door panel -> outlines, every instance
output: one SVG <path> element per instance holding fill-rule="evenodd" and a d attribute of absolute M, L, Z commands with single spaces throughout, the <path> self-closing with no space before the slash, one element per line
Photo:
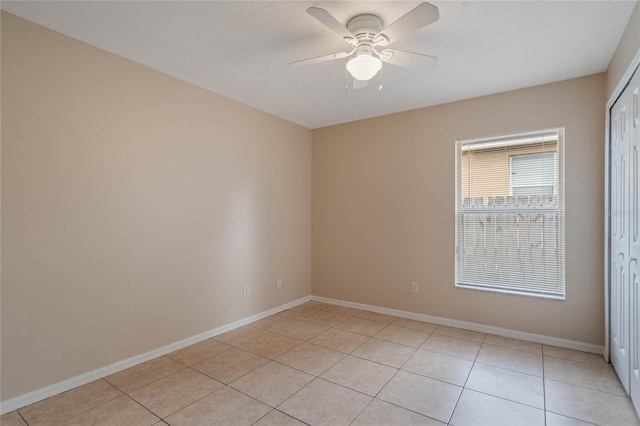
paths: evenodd
<path fill-rule="evenodd" d="M 611 361 L 625 389 L 628 393 L 630 382 L 629 375 L 630 371 L 629 344 L 630 337 L 629 322 L 629 313 L 630 243 L 633 232 L 630 228 L 631 223 L 630 214 L 633 203 L 630 199 L 629 177 L 635 173 L 631 170 L 634 165 L 629 156 L 629 121 L 628 94 L 624 93 L 613 106 L 611 114 L 612 119 L 611 132 L 612 184 L 615 188 L 611 195 L 612 220 L 611 259 L 612 273 L 611 280 Z"/>
<path fill-rule="evenodd" d="M 630 346 L 629 350 L 630 366 L 630 387 L 629 392 L 636 410 L 640 413 L 640 335 L 639 331 L 640 311 L 640 268 L 638 265 L 638 260 L 634 258 L 631 265 L 632 277 L 630 284 Z"/>
<path fill-rule="evenodd" d="M 633 167 L 630 178 L 631 208 L 630 215 L 631 225 L 630 246 L 630 271 L 633 275 L 630 282 L 629 315 L 630 339 L 630 377 L 629 392 L 637 411 L 640 412 L 640 290 L 639 286 L 640 276 L 640 237 L 640 214 L 639 209 L 640 169 L 640 129 L 640 74 L 637 70 L 627 89 L 629 93 L 628 103 L 629 107 L 629 138 L 631 157 Z"/>

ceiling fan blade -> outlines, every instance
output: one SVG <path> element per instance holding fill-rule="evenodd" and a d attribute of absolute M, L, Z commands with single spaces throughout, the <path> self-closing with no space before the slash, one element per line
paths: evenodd
<path fill-rule="evenodd" d="M 309 7 L 307 10 L 308 13 L 334 32 L 344 39 L 344 40 L 353 45 L 357 44 L 357 40 L 353 34 L 342 24 L 334 17 L 328 12 L 324 9 L 315 7 Z"/>
<path fill-rule="evenodd" d="M 437 57 L 411 52 L 408 52 L 394 49 L 386 49 L 379 53 L 380 59 L 384 62 L 400 66 L 412 68 L 422 71 L 428 71 L 432 69 L 437 65 L 438 59 Z"/>
<path fill-rule="evenodd" d="M 384 46 L 397 41 L 407 35 L 435 22 L 439 19 L 439 12 L 437 7 L 429 3 L 424 2 L 379 32 L 374 38 L 374 44 Z"/>
<path fill-rule="evenodd" d="M 351 55 L 355 52 L 355 48 L 349 52 L 339 52 L 332 54 L 315 57 L 293 62 L 289 63 L 289 65 L 294 67 L 301 66 L 309 65 L 323 62 L 331 60 L 345 58 Z"/>

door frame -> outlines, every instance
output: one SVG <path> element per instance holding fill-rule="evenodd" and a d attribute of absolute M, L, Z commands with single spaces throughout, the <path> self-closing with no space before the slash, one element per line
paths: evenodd
<path fill-rule="evenodd" d="M 610 219 L 611 217 L 610 182 L 610 113 L 612 107 L 628 84 L 634 72 L 640 65 L 640 49 L 639 49 L 620 80 L 606 104 L 605 111 L 605 186 L 604 190 L 605 200 L 605 208 L 604 215 L 605 219 L 604 240 L 604 282 L 605 318 L 605 336 L 604 351 L 603 355 L 606 361 L 610 363 L 610 258 Z"/>

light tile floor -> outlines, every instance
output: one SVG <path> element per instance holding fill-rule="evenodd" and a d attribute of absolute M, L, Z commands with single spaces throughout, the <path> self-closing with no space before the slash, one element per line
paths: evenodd
<path fill-rule="evenodd" d="M 34 425 L 184 425 L 189 426 L 202 425 L 453 425 L 640 425 L 640 421 L 613 370 L 600 356 L 480 333 L 315 302 L 310 302 L 275 315 L 4 415 L 0 419 L 1 426 Z"/>

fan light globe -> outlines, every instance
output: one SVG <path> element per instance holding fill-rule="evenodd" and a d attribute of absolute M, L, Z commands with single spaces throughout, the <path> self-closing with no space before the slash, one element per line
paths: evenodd
<path fill-rule="evenodd" d="M 382 62 L 377 58 L 369 54 L 361 54 L 352 59 L 347 62 L 346 67 L 350 74 L 356 79 L 362 81 L 367 81 L 374 77 L 382 67 Z"/>

